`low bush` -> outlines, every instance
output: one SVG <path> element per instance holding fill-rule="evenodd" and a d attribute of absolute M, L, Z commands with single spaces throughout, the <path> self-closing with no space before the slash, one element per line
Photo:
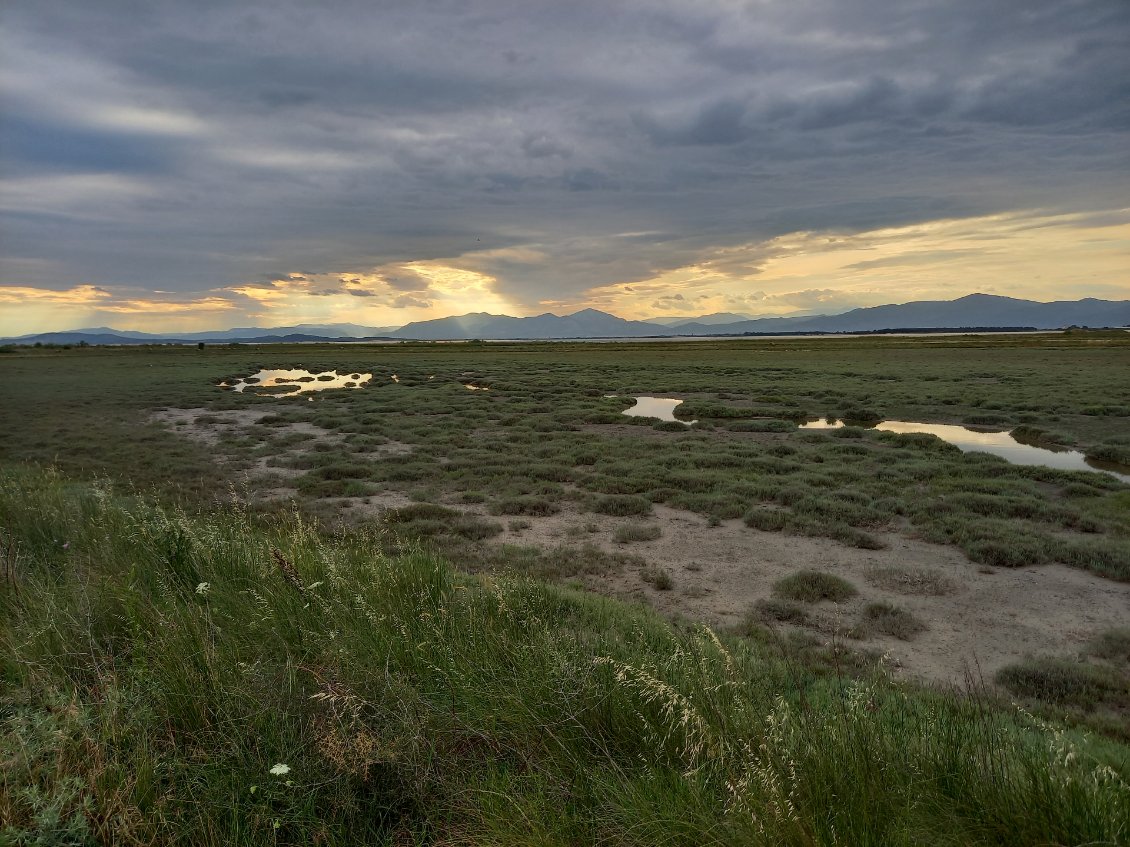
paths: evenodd
<path fill-rule="evenodd" d="M 753 617 L 762 622 L 769 623 L 785 623 L 803 626 L 809 622 L 809 614 L 805 609 L 792 602 L 771 598 L 763 598 L 755 602 L 753 610 Z"/>
<path fill-rule="evenodd" d="M 773 590 L 778 597 L 808 603 L 814 603 L 824 600 L 839 602 L 855 596 L 858 592 L 852 584 L 842 578 L 826 572 L 803 570 L 775 582 Z"/>
<path fill-rule="evenodd" d="M 1104 631 L 1092 639 L 1087 645 L 1086 652 L 1092 656 L 1130 670 L 1130 627 L 1119 627 Z"/>
<path fill-rule="evenodd" d="M 490 505 L 489 510 L 492 514 L 503 515 L 548 516 L 560 512 L 560 507 L 555 503 L 545 498 L 533 496 L 515 496 L 501 498 L 495 501 Z"/>
<path fill-rule="evenodd" d="M 656 540 L 662 536 L 662 530 L 658 525 L 650 524 L 631 523 L 617 528 L 613 535 L 613 541 L 617 543 L 623 543 L 644 542 Z"/>
<path fill-rule="evenodd" d="M 669 572 L 661 568 L 655 567 L 649 567 L 641 570 L 640 575 L 643 581 L 652 585 L 656 590 L 663 591 L 673 590 L 674 582 Z"/>
<path fill-rule="evenodd" d="M 926 625 L 906 610 L 885 602 L 875 602 L 864 607 L 860 621 L 851 631 L 852 637 L 865 638 L 876 633 L 892 636 L 901 640 L 910 640 L 926 629 Z"/>
<path fill-rule="evenodd" d="M 1102 705 L 1130 708 L 1130 679 L 1109 668 L 1057 658 L 1031 658 L 1023 662 L 1006 666 L 997 673 L 996 681 L 1015 695 L 1056 705 L 1091 711 Z"/>
<path fill-rule="evenodd" d="M 643 497 L 631 495 L 608 495 L 597 499 L 592 510 L 601 514 L 624 517 L 650 514 L 652 510 L 652 505 L 650 501 Z"/>

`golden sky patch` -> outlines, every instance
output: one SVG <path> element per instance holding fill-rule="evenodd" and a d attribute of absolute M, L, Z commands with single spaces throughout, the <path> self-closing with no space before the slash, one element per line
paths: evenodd
<path fill-rule="evenodd" d="M 576 299 L 539 302 L 522 310 L 499 292 L 498 278 L 487 271 L 491 250 L 454 258 L 383 265 L 361 271 L 318 274 L 291 273 L 269 282 L 247 283 L 187 294 L 79 285 L 62 290 L 0 285 L 0 336 L 109 324 L 120 329 L 166 332 L 202 330 L 250 323 L 261 326 L 346 322 L 371 326 L 390 326 L 471 312 L 530 314 L 549 310 L 564 314 L 590 306 L 628 318 L 736 312 L 757 316 L 835 313 L 862 306 L 959 297 L 976 291 L 1044 301 L 1081 298 L 1130 299 L 1130 208 L 1105 212 L 1064 215 L 1017 213 L 939 221 L 853 233 L 793 232 L 776 238 L 703 251 L 694 261 L 645 278 L 593 287 Z M 532 246 L 494 251 L 497 261 L 543 259 Z"/>

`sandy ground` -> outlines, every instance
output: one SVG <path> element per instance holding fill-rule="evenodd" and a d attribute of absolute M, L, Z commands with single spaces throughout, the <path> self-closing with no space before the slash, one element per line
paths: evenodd
<path fill-rule="evenodd" d="M 1104 629 L 1125 625 L 1130 615 L 1130 586 L 1057 564 L 1020 569 L 989 568 L 972 563 L 956 548 L 920 542 L 892 532 L 882 536 L 889 548 L 876 551 L 848 547 L 832 540 L 758 531 L 734 519 L 712 528 L 702 516 L 657 505 L 649 522 L 659 525 L 663 534 L 657 541 L 615 545 L 610 538 L 623 519 L 567 511 L 548 518 L 532 518 L 532 528 L 500 537 L 501 541 L 553 546 L 564 543 L 595 543 L 603 548 L 633 553 L 669 573 L 674 583 L 672 590 L 660 591 L 644 580 L 641 567 L 585 580 L 593 590 L 648 603 L 668 615 L 679 615 L 723 629 L 741 622 L 758 599 L 771 597 L 774 582 L 800 569 L 814 569 L 840 575 L 859 589 L 859 596 L 841 603 L 820 603 L 813 608 L 818 635 L 889 654 L 892 666 L 903 674 L 949 684 L 963 684 L 967 673 L 988 678 L 1000 667 L 1032 654 L 1074 655 L 1085 641 Z M 846 637 L 868 603 L 882 600 L 903 607 L 929 627 L 910 642 L 882 635 L 856 642 Z M 896 592 L 876 585 L 874 571 L 884 568 L 910 569 L 938 575 L 954 589 L 940 596 Z M 585 531 L 585 524 L 599 527 L 595 533 Z"/>
<path fill-rule="evenodd" d="M 647 603 L 664 614 L 696 620 L 721 629 L 740 623 L 759 599 L 771 597 L 774 582 L 801 569 L 826 571 L 844 577 L 859 590 L 859 596 L 838 604 L 820 603 L 812 609 L 813 626 L 809 629 L 821 638 L 886 653 L 897 673 L 949 685 L 962 685 L 968 675 L 989 679 L 1002 666 L 1033 654 L 1074 655 L 1095 634 L 1130 621 L 1130 586 L 1057 564 L 1020 569 L 989 568 L 972 563 L 956 548 L 925 543 L 893 531 L 882 536 L 889 547 L 876 551 L 848 547 L 830 539 L 801 537 L 750 529 L 737 519 L 711 527 L 703 516 L 657 505 L 647 522 L 658 525 L 663 533 L 657 541 L 616 545 L 611 536 L 627 519 L 578 512 L 569 508 L 549 518 L 523 518 L 530 528 L 507 531 L 491 542 L 550 547 L 595 544 L 606 550 L 632 553 L 670 574 L 674 587 L 662 592 L 644 579 L 644 568 L 629 566 L 618 572 L 584 578 L 586 587 L 597 592 Z M 258 410 L 211 412 L 204 409 L 169 409 L 153 418 L 187 437 L 215 446 L 223 435 L 253 424 L 272 411 Z M 908 610 L 928 627 L 909 642 L 883 635 L 853 642 L 846 634 L 859 619 L 865 604 L 883 600 Z M 886 567 L 936 575 L 953 589 L 940 595 L 895 592 L 879 584 L 875 572 Z M 363 520 L 411 502 L 402 492 L 389 490 L 373 496 L 340 502 L 347 515 Z M 285 483 L 300 472 L 270 466 L 262 459 L 244 473 L 273 482 L 260 496 L 286 499 L 297 493 Z M 294 450 L 307 449 L 319 441 L 339 441 L 339 434 L 303 423 L 276 428 L 314 436 Z M 410 446 L 391 441 L 380 449 L 390 454 L 410 451 Z M 197 425 L 197 417 L 213 414 L 217 422 Z M 641 434 L 666 435 L 644 427 Z M 482 515 L 482 508 L 458 507 Z"/>

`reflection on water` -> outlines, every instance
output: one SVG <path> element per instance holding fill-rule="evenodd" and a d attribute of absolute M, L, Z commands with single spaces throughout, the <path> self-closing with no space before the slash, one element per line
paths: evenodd
<path fill-rule="evenodd" d="M 933 435 L 960 448 L 964 452 L 983 452 L 1001 457 L 1014 464 L 1049 467 L 1053 469 L 1095 471 L 1110 474 L 1124 482 L 1130 483 L 1130 469 L 1114 464 L 1087 459 L 1082 452 L 1065 448 L 1041 447 L 1019 442 L 1007 431 L 986 431 L 953 425 L 898 421 L 883 421 L 869 428 L 901 434 L 923 433 Z M 817 420 L 801 424 L 800 429 L 833 429 L 843 427 L 844 421 Z"/>
<path fill-rule="evenodd" d="M 491 389 L 486 386 L 480 386 L 470 383 L 465 383 L 464 386 L 466 389 L 474 391 L 488 391 Z"/>
<path fill-rule="evenodd" d="M 219 387 L 241 393 L 249 388 L 266 390 L 254 390 L 255 395 L 266 396 L 287 397 L 334 388 L 359 388 L 372 379 L 372 373 L 362 373 L 338 374 L 336 370 L 319 373 L 313 373 L 304 369 L 264 369 L 253 375 L 231 382 L 221 382 Z"/>
<path fill-rule="evenodd" d="M 689 425 L 698 421 L 682 421 L 674 417 L 674 409 L 683 403 L 682 399 L 645 396 L 635 397 L 635 405 L 623 411 L 624 415 L 636 417 L 653 417 L 665 421 L 673 421 Z"/>

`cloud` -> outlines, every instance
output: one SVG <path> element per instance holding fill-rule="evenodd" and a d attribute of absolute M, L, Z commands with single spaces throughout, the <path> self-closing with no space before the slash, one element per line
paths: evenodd
<path fill-rule="evenodd" d="M 402 295 L 393 300 L 391 304 L 394 308 L 400 309 L 407 308 L 415 308 L 424 309 L 429 308 L 433 305 L 433 301 L 419 298 L 408 295 Z"/>
<path fill-rule="evenodd" d="M 593 0 L 564 4 L 395 4 L 347 0 L 319 10 L 297 1 L 191 4 L 154 0 L 141 12 L 129 1 L 13 0 L 5 6 L 0 67 L 6 118 L 0 129 L 0 211 L 6 254 L 0 280 L 67 290 L 78 283 L 179 292 L 226 291 L 240 303 L 287 305 L 291 317 L 366 305 L 391 308 L 401 293 L 437 311 L 480 301 L 526 313 L 608 295 L 611 286 L 657 279 L 712 292 L 719 303 L 780 264 L 795 233 L 813 233 L 806 246 L 815 256 L 821 232 L 840 236 L 1036 210 L 1047 217 L 1104 213 L 1124 207 L 1130 172 L 1125 80 L 1130 77 L 1130 6 L 1117 0 L 1048 3 L 947 0 L 891 8 L 865 0 L 814 0 L 804 4 L 634 3 L 613 14 Z M 933 262 L 860 255 L 850 272 L 932 272 Z M 261 284 L 280 268 L 320 268 L 315 284 Z M 1097 285 L 1112 284 L 1102 257 L 1087 272 Z M 822 280 L 797 282 L 790 291 L 841 289 Z M 454 286 L 457 272 L 479 274 L 479 288 Z M 342 273 L 382 275 L 353 286 L 337 278 Z M 991 261 L 996 273 L 1007 267 L 1003 253 Z M 413 268 L 449 269 L 437 277 Z"/>

